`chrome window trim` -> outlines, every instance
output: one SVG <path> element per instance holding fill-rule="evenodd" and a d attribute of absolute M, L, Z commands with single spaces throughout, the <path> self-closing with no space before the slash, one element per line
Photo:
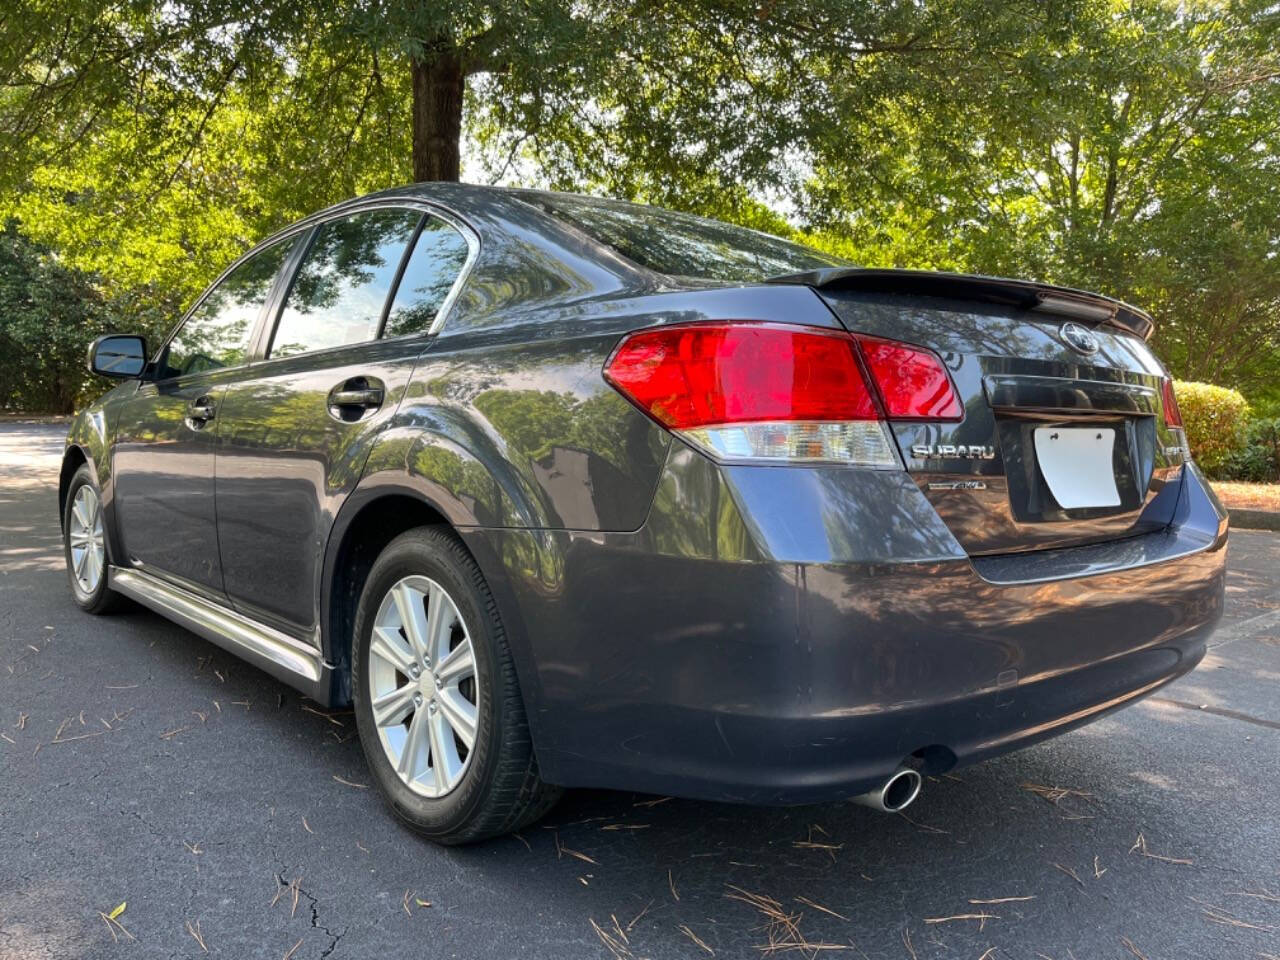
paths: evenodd
<path fill-rule="evenodd" d="M 467 223 L 444 209 L 429 203 L 424 203 L 428 213 L 437 216 L 456 229 L 462 235 L 468 246 L 467 257 L 446 297 L 438 310 L 435 318 L 425 333 L 426 336 L 435 336 L 442 330 L 455 304 L 479 257 L 481 246 L 479 234 Z"/>
<path fill-rule="evenodd" d="M 479 257 L 482 246 L 479 232 L 458 214 L 432 201 L 417 197 L 377 197 L 350 201 L 337 208 L 317 212 L 270 235 L 243 253 L 230 264 L 204 289 L 165 337 L 156 353 L 148 361 L 149 369 L 153 360 L 161 356 L 171 341 L 213 291 L 241 264 L 274 244 L 296 239 L 323 224 L 353 214 L 370 210 L 393 208 L 411 209 L 437 217 L 461 233 L 468 247 L 468 255 L 435 318 L 426 331 L 406 334 L 393 338 L 380 337 L 361 343 L 373 343 L 385 339 L 402 340 L 420 336 L 433 337 L 443 329 Z M 241 370 L 272 360 L 259 352 L 266 353 L 261 339 L 273 335 L 284 305 L 273 287 L 263 308 L 270 312 L 264 319 L 261 315 L 250 339 L 249 356 L 244 363 L 217 369 L 231 371 Z M 290 264 L 288 256 L 276 281 L 286 280 L 291 283 L 298 264 Z M 168 383 L 178 383 L 193 373 L 162 381 Z M 145 379 L 140 385 L 159 381 Z"/>
<path fill-rule="evenodd" d="M 351 201 L 339 208 L 315 214 L 269 238 L 243 256 L 242 260 L 273 242 L 301 232 L 317 229 L 327 223 L 362 213 L 382 209 L 407 209 L 438 218 L 457 231 L 468 245 L 467 257 L 430 326 L 425 330 L 392 337 L 379 336 L 369 340 L 275 358 L 268 355 L 270 344 L 283 312 L 288 291 L 306 253 L 291 268 L 286 279 L 287 285 L 278 302 L 269 305 L 271 312 L 262 327 L 261 355 L 255 363 L 270 363 L 391 340 L 407 340 L 414 337 L 434 337 L 442 329 L 477 261 L 481 250 L 480 233 L 454 212 L 422 198 L 404 197 L 382 197 Z M 396 289 L 388 292 L 389 297 L 398 291 L 398 283 Z M 414 238 L 414 245 L 421 234 L 420 229 Z M 411 259 L 412 249 L 405 252 Z"/>

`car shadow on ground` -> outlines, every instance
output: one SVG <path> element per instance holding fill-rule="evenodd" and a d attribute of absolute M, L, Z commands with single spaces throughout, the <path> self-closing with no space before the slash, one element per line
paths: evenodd
<path fill-rule="evenodd" d="M 151 681 L 168 689 L 199 691 L 217 708 L 195 707 L 152 734 L 177 756 L 205 750 L 231 760 L 241 750 L 253 756 L 238 773 L 258 786 L 235 801 L 262 818 L 258 825 L 284 896 L 300 877 L 309 896 L 322 900 L 325 872 L 344 869 L 350 856 L 369 857 L 378 879 L 362 893 L 378 906 L 391 893 L 405 920 L 441 909 L 464 927 L 471 921 L 451 885 L 480 886 L 499 902 L 519 906 L 504 922 L 516 940 L 528 915 L 586 934 L 570 954 L 592 956 L 748 956 L 783 951 L 812 957 L 844 950 L 889 956 L 1076 956 L 1118 955 L 1131 942 L 1142 956 L 1166 955 L 1167 936 L 1149 918 L 1172 907 L 1209 940 L 1232 942 L 1244 950 L 1266 945 L 1267 895 L 1277 887 L 1274 869 L 1249 869 L 1218 848 L 1224 815 L 1217 801 L 1232 775 L 1187 776 L 1204 755 L 1196 748 L 1151 755 L 1146 742 L 1193 738 L 1201 717 L 1149 702 L 1062 739 L 1015 755 L 928 779 L 922 799 L 902 815 L 887 815 L 846 803 L 783 809 L 736 806 L 605 791 L 570 791 L 544 821 L 512 837 L 446 851 L 416 837 L 395 820 L 370 788 L 350 711 L 328 711 L 149 612 L 119 616 L 116 662 L 145 662 Z M 227 795 L 210 781 L 193 791 L 217 803 Z M 349 877 L 338 885 L 359 900 L 362 884 Z M 223 713 L 236 722 L 232 737 L 218 731 Z M 197 818 L 218 822 L 221 813 L 196 809 Z M 211 769 L 205 775 L 222 782 L 227 772 Z M 1087 915 L 1087 934 L 1075 925 Z M 1116 947 L 1100 955 L 1099 942 Z"/>
<path fill-rule="evenodd" d="M 1274 727 L 1274 679 L 1280 672 L 1276 540 L 1238 537 L 1226 631 L 1201 670 L 1145 702 L 1036 748 L 927 780 L 922 798 L 902 815 L 885 815 L 848 803 L 784 809 L 743 807 L 602 791 L 570 791 L 543 821 L 513 836 L 466 848 L 441 849 L 408 833 L 372 790 L 349 711 L 326 711 L 265 674 L 148 611 L 88 618 L 71 603 L 57 533 L 55 471 L 3 494 L 0 526 L 0 956 L 61 957 L 201 955 L 280 958 L 399 956 L 664 958 L 773 956 L 926 958 L 1249 957 L 1280 955 L 1279 732 Z M 129 941 L 100 916 L 122 902 Z M 1193 709 L 1200 702 L 1234 710 L 1245 719 Z"/>

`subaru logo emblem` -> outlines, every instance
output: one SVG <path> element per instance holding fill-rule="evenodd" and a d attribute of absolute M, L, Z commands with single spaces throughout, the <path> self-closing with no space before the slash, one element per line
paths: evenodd
<path fill-rule="evenodd" d="M 1075 322 L 1069 322 L 1062 325 L 1060 329 L 1060 338 L 1069 346 L 1081 354 L 1092 354 L 1098 351 L 1100 345 L 1098 339 L 1090 330 Z"/>

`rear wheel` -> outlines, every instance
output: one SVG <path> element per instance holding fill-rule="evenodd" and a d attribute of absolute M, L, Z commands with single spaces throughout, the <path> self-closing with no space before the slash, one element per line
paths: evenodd
<path fill-rule="evenodd" d="M 63 519 L 64 552 L 69 580 L 76 603 L 85 611 L 96 614 L 111 612 L 122 605 L 123 599 L 108 587 L 107 560 L 101 499 L 88 464 L 82 464 L 74 475 L 68 488 Z"/>
<path fill-rule="evenodd" d="M 502 624 L 484 578 L 465 548 L 445 527 L 423 527 L 397 537 L 381 554 L 371 570 L 357 610 L 352 676 L 357 726 L 374 779 L 398 816 L 414 829 L 439 843 L 456 844 L 476 841 L 520 828 L 550 810 L 560 792 L 539 781 L 521 695 Z"/>

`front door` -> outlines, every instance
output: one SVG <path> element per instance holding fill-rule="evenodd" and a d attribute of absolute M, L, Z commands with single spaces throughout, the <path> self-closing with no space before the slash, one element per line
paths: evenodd
<path fill-rule="evenodd" d="M 339 507 L 357 484 L 374 438 L 394 414 L 425 341 L 419 336 L 430 326 L 465 263 L 468 247 L 462 235 L 441 219 L 402 207 L 379 207 L 319 224 L 291 282 L 262 360 L 228 387 L 222 403 L 217 445 L 216 488 L 219 535 L 226 593 L 239 612 L 301 638 L 315 638 L 324 548 Z"/>
<path fill-rule="evenodd" d="M 206 293 L 149 366 L 150 376 L 121 410 L 113 456 L 114 500 L 124 551 L 121 561 L 216 599 L 224 596 L 216 523 L 214 471 L 216 440 L 226 385 L 244 372 L 249 345 L 271 289 L 293 242 L 287 239 L 257 252 L 232 270 Z"/>

